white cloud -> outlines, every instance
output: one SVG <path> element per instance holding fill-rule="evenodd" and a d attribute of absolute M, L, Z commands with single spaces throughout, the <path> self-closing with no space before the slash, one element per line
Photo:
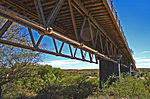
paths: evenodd
<path fill-rule="evenodd" d="M 142 63 L 142 65 L 147 66 L 149 66 L 150 68 L 150 62 L 148 63 Z"/>
<path fill-rule="evenodd" d="M 141 52 L 141 54 L 145 54 L 150 53 L 150 51 L 145 51 Z"/>
<path fill-rule="evenodd" d="M 51 66 L 59 68 L 64 69 L 98 69 L 98 66 L 100 65 L 97 64 L 85 62 L 77 60 L 69 59 L 65 59 L 67 60 L 61 59 L 63 60 L 53 60 L 44 62 L 40 62 L 39 64 L 44 65 L 48 64 L 46 65 L 53 65 Z"/>
<path fill-rule="evenodd" d="M 150 59 L 136 59 L 136 62 L 150 62 Z"/>
<path fill-rule="evenodd" d="M 133 59 L 138 60 L 141 58 L 136 57 Z"/>
<path fill-rule="evenodd" d="M 54 60 L 47 62 L 42 62 L 38 64 L 46 65 L 47 63 L 47 65 L 58 66 L 69 66 L 75 64 L 81 63 L 81 61 L 75 60 Z"/>
<path fill-rule="evenodd" d="M 150 58 L 137 57 L 133 58 L 136 60 L 136 64 L 137 68 L 150 68 Z"/>

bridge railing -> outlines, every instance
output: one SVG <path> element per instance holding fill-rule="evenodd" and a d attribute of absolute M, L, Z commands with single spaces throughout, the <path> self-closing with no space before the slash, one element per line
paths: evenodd
<path fill-rule="evenodd" d="M 114 9 L 113 2 L 112 0 L 107 0 L 108 3 L 110 8 L 111 9 L 115 19 L 120 30 L 125 41 L 128 47 L 129 48 L 126 38 L 124 34 L 123 28 L 122 27 L 120 23 L 120 21 L 117 14 L 116 10 Z"/>

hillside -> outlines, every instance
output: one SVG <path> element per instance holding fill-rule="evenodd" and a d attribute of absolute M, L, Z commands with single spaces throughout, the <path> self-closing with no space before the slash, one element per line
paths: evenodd
<path fill-rule="evenodd" d="M 136 69 L 140 72 L 150 72 L 150 68 L 138 68 Z"/>

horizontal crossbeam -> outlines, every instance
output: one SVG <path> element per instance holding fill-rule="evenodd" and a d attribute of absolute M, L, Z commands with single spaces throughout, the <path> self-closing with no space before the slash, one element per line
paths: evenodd
<path fill-rule="evenodd" d="M 36 51 L 40 52 L 54 55 L 59 56 L 60 56 L 73 59 L 79 60 L 92 63 L 97 63 L 95 62 L 86 60 L 75 57 L 70 56 L 63 54 L 58 53 L 46 50 L 37 48 L 24 45 L 17 43 L 12 42 L 0 39 L 0 43 L 3 44 L 4 44 L 16 47 L 27 49 L 34 51 Z"/>

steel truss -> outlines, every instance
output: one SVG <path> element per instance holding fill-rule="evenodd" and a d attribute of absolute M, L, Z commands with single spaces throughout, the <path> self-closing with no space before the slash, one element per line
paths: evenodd
<path fill-rule="evenodd" d="M 107 36 L 105 32 L 99 25 L 95 20 L 89 13 L 88 11 L 79 0 L 68 0 L 68 3 L 73 27 L 75 35 L 75 40 L 71 39 L 68 37 L 63 35 L 56 31 L 57 29 L 62 32 L 66 33 L 66 31 L 61 29 L 58 27 L 54 25 L 54 22 L 61 8 L 61 7 L 65 0 L 59 0 L 59 1 L 56 5 L 56 6 L 50 14 L 48 19 L 46 21 L 43 11 L 40 0 L 34 0 L 35 7 L 38 15 L 38 17 L 32 16 L 40 21 L 40 23 L 38 23 L 11 10 L 1 5 L 0 6 L 0 16 L 1 16 L 8 19 L 8 20 L 3 26 L 0 30 L 0 43 L 13 46 L 31 50 L 40 52 L 68 58 L 75 59 L 92 63 L 98 63 L 98 58 L 101 58 L 110 61 L 117 64 L 117 54 L 121 53 L 121 51 L 119 51 L 119 49 L 111 39 Z M 30 37 L 32 42 L 33 47 L 13 42 L 4 40 L 1 38 L 13 22 L 15 22 L 27 27 L 29 32 Z M 44 36 L 47 36 L 53 39 L 53 43 L 55 47 L 55 51 L 45 50 L 40 48 L 40 44 L 43 39 Z M 92 45 L 92 46 L 85 45 L 81 38 L 82 33 L 83 35 L 84 29 L 86 24 L 88 24 Z M 81 27 L 80 33 L 78 33 L 76 20 L 73 8 L 75 8 L 80 14 L 84 16 L 83 22 Z M 121 65 L 127 67 L 131 64 L 129 59 L 123 55 L 123 57 L 121 61 Z M 36 30 L 41 35 L 39 39 L 36 44 L 35 39 L 31 30 L 31 29 Z M 64 45 L 64 44 L 68 44 L 70 55 L 63 54 L 61 53 L 63 49 Z M 76 57 L 76 54 L 77 50 L 81 50 L 80 51 L 81 58 Z M 56 40 L 58 40 L 62 42 L 61 46 L 60 46 L 56 44 Z M 86 56 L 88 52 L 89 58 L 90 59 L 86 59 Z M 72 48 L 75 48 L 75 51 L 73 52 Z M 95 32 L 96 35 L 94 37 L 94 32 Z M 7 1 L 11 2 L 12 1 L 6 0 Z M 96 32 L 95 31 L 93 31 L 95 28 Z M 29 12 L 32 14 L 34 13 Z M 28 9 L 23 9 L 26 10 Z"/>

